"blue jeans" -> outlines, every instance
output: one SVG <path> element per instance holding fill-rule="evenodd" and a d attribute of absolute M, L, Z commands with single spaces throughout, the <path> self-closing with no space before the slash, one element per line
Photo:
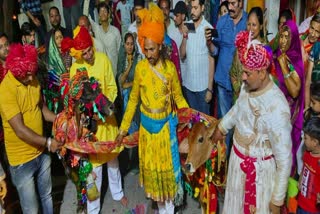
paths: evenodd
<path fill-rule="evenodd" d="M 204 113 L 208 115 L 210 115 L 210 101 L 208 104 L 205 100 L 205 98 L 207 91 L 207 90 L 196 92 L 191 91 L 185 87 L 183 85 L 183 90 L 189 105 L 190 105 L 190 107 L 196 110 Z"/>
<path fill-rule="evenodd" d="M 222 118 L 231 108 L 232 107 L 233 95 L 232 91 L 230 91 L 221 86 L 217 84 L 218 103 L 218 118 Z M 225 142 L 226 142 L 227 146 L 227 157 L 229 157 L 229 154 L 232 146 L 231 144 L 232 132 L 230 129 L 228 134 L 227 134 Z"/>
<path fill-rule="evenodd" d="M 43 214 L 53 214 L 53 205 L 51 192 L 52 188 L 51 173 L 51 159 L 48 154 L 42 153 L 41 155 L 34 159 L 26 163 L 16 166 L 10 166 L 10 171 L 13 183 L 16 187 L 19 195 L 20 202 L 22 209 L 23 213 L 28 214 L 38 214 L 39 212 L 38 197 L 41 200 L 42 210 Z M 39 193 L 39 197 L 38 196 L 37 193 Z"/>

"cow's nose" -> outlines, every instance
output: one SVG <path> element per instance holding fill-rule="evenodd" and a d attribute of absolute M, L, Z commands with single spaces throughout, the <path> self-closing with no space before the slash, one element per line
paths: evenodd
<path fill-rule="evenodd" d="M 191 164 L 189 163 L 185 165 L 186 170 L 189 171 L 191 170 Z"/>

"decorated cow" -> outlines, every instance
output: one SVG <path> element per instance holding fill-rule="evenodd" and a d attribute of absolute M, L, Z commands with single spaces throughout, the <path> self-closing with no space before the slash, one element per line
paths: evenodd
<path fill-rule="evenodd" d="M 226 178 L 226 171 L 227 167 L 226 158 L 226 147 L 225 142 L 212 142 L 212 136 L 219 121 L 217 119 L 191 109 L 182 109 L 178 111 L 180 125 L 178 129 L 179 147 L 185 180 L 185 189 L 190 196 L 199 200 L 202 209 L 202 213 L 213 214 L 217 212 L 217 192 L 222 189 L 225 184 Z"/>

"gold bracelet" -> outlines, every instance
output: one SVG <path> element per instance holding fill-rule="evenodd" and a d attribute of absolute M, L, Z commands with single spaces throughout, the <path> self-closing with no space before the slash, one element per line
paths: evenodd
<path fill-rule="evenodd" d="M 127 132 L 122 130 L 120 130 L 119 135 L 126 136 L 127 134 Z"/>

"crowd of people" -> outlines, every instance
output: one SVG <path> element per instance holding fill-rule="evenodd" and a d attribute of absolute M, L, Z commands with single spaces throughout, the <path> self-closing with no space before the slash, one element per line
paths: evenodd
<path fill-rule="evenodd" d="M 313 12 L 299 28 L 292 9 L 281 10 L 278 20 L 278 32 L 272 41 L 268 41 L 264 8 L 254 7 L 245 12 L 243 0 L 227 0 L 222 2 L 218 10 L 219 17 L 216 24 L 210 23 L 204 15 L 206 0 L 177 1 L 173 7 L 171 0 L 159 0 L 155 3 L 142 0 L 121 0 L 115 5 L 108 1 L 102 1 L 96 5 L 91 1 L 84 1 L 82 5 L 77 1 L 63 1 L 63 13 L 67 28 L 61 27 L 61 16 L 58 7 L 51 7 L 48 14 L 51 29 L 47 32 L 40 1 L 20 0 L 21 7 L 30 20 L 21 25 L 21 44 L 11 44 L 5 32 L 0 33 L 0 113 L 2 120 L 0 128 L 0 141 L 4 143 L 7 160 L 0 165 L 7 165 L 7 172 L 0 167 L 0 200 L 4 199 L 7 191 L 5 177 L 8 172 L 18 194 L 23 213 L 53 213 L 51 169 L 51 154 L 61 150 L 65 144 L 55 139 L 51 132 L 51 124 L 66 105 L 61 92 L 61 86 L 55 83 L 66 74 L 71 78 L 77 76 L 77 72 L 85 70 L 88 76 L 98 80 L 102 94 L 115 105 L 116 114 L 105 117 L 95 114 L 91 116 L 98 123 L 95 135 L 99 141 L 112 141 L 118 144 L 110 154 L 90 154 L 87 158 L 92 165 L 92 172 L 97 191 L 101 191 L 103 172 L 103 165 L 107 164 L 108 179 L 112 198 L 125 207 L 128 203 L 122 187 L 118 156 L 123 150 L 124 137 L 139 132 L 138 148 L 131 149 L 128 166 L 139 169 L 139 180 L 148 198 L 155 202 L 159 213 L 174 214 L 176 206 L 181 204 L 184 193 L 176 130 L 178 122 L 177 109 L 190 108 L 221 119 L 212 136 L 212 142 L 225 139 L 227 150 L 228 166 L 226 187 L 220 196 L 224 202 L 218 208 L 220 213 L 284 213 L 320 213 L 320 45 L 320 3 L 316 1 Z M 92 214 L 101 212 L 100 196 L 86 202 L 86 212 Z M 288 196 L 289 187 L 296 189 L 296 194 Z M 95 20 L 93 11 L 96 7 L 99 20 Z M 288 184 L 290 179 L 296 182 L 294 186 Z"/>

